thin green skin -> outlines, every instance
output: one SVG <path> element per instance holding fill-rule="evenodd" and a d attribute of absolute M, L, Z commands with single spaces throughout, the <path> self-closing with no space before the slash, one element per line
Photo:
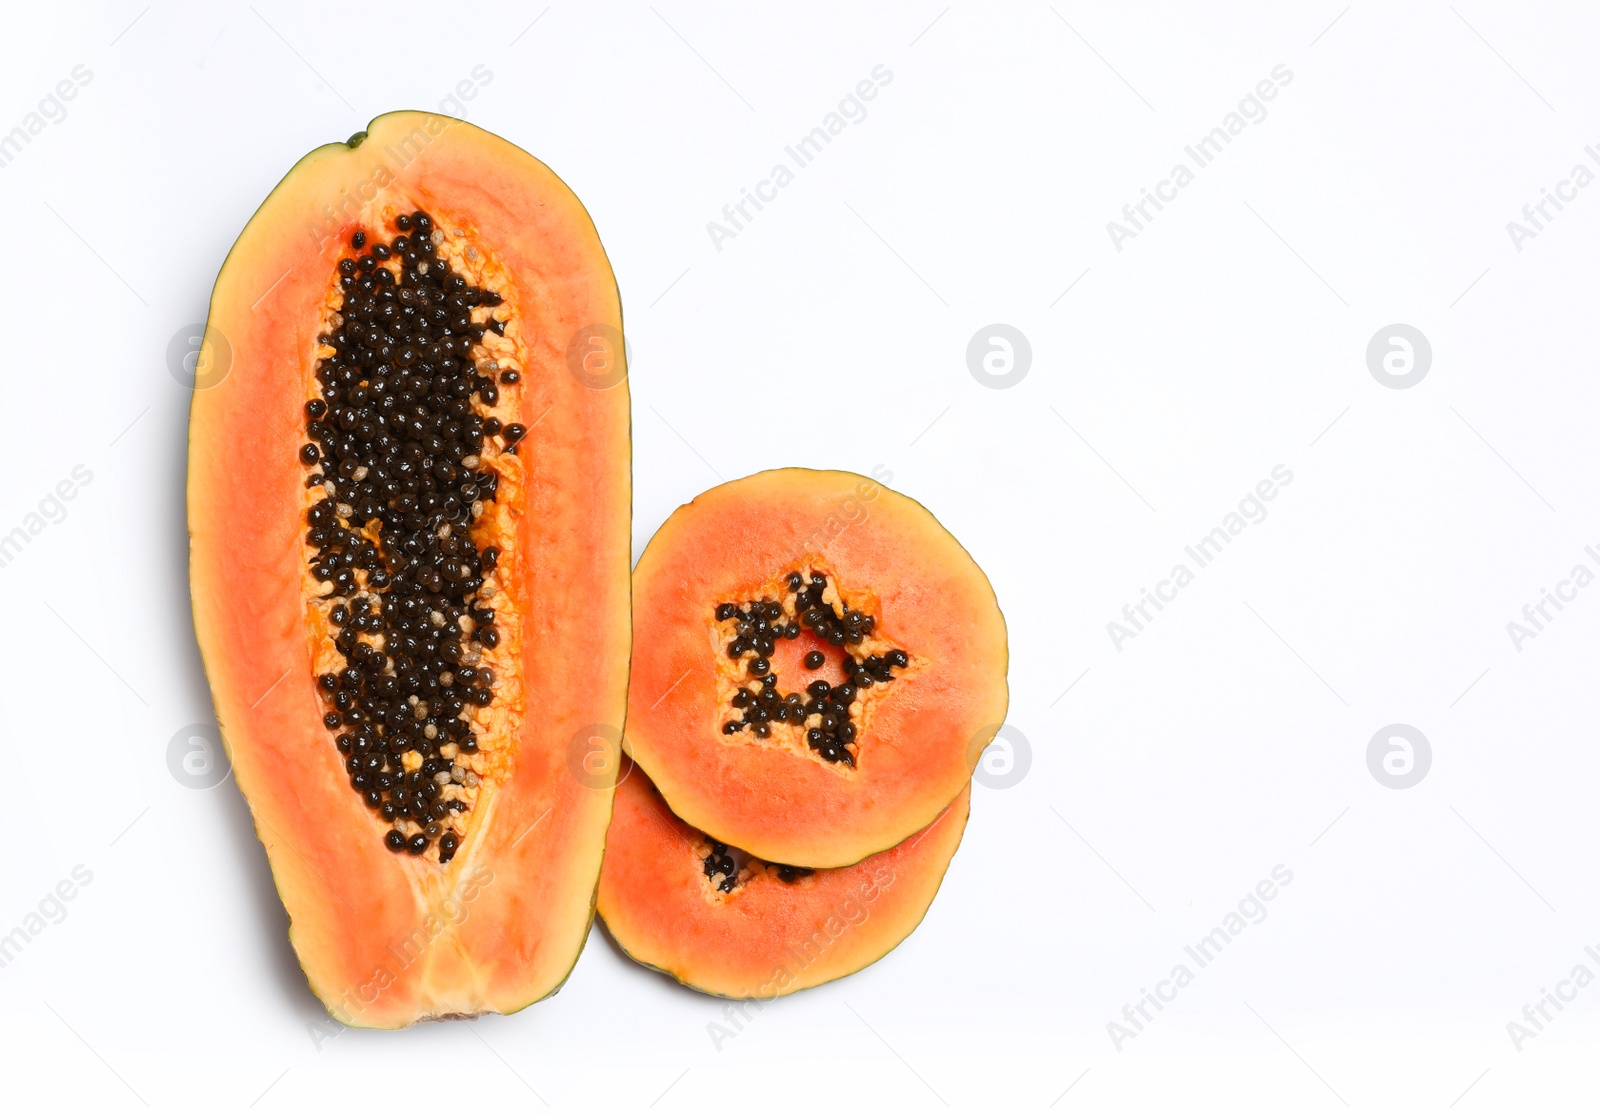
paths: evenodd
<path fill-rule="evenodd" d="M 1004 674 L 1002 680 L 1005 691 L 1005 705 L 1001 713 L 1000 719 L 1003 724 L 1009 711 L 1009 630 L 1003 610 L 1000 606 L 991 581 L 976 560 L 955 535 L 945 527 L 941 521 L 920 501 L 902 492 L 887 488 L 887 485 L 871 477 L 864 476 L 847 470 L 839 469 L 822 470 L 798 466 L 790 466 L 781 468 L 763 470 L 717 486 L 730 486 L 752 478 L 772 472 L 803 472 L 819 474 L 824 471 L 836 472 L 857 477 L 865 482 L 871 483 L 885 488 L 906 499 L 914 504 L 930 517 L 956 544 L 969 559 L 982 577 L 990 598 L 994 602 L 996 611 L 1000 616 L 1003 630 L 1006 635 L 1004 653 Z M 853 865 L 898 845 L 897 843 L 892 843 L 868 852 L 852 862 L 838 865 L 827 869 L 841 869 Z M 623 739 L 623 746 L 630 759 L 636 763 L 655 781 L 647 766 L 634 754 L 627 744 L 627 736 L 625 727 Z M 635 573 L 659 535 L 659 527 L 657 532 L 641 553 L 639 561 L 635 563 Z M 982 752 L 980 750 L 973 758 L 969 773 L 969 780 L 972 773 L 975 769 Z M 941 806 L 941 810 L 949 806 L 962 792 L 958 789 L 956 793 Z M 731 842 L 710 832 L 705 833 L 725 844 Z"/>
<path fill-rule="evenodd" d="M 926 918 L 941 889 L 949 868 L 960 848 L 960 841 L 941 871 L 935 889 L 934 897 L 914 924 L 899 938 L 877 955 L 857 967 L 811 986 L 782 991 L 767 998 L 753 996 L 741 997 L 725 994 L 698 985 L 683 976 L 640 959 L 620 941 L 602 915 L 601 924 L 609 940 L 633 962 L 672 979 L 686 988 L 712 997 L 738 1001 L 770 1001 L 820 987 L 862 971 L 885 958 L 909 938 Z M 970 816 L 970 809 L 967 821 L 963 823 L 963 835 Z"/>
<path fill-rule="evenodd" d="M 246 223 L 246 228 L 266 206 L 271 199 L 283 185 L 295 176 L 302 166 L 315 159 L 323 157 L 331 157 L 340 152 L 355 150 L 365 141 L 373 127 L 388 116 L 402 114 L 408 111 L 425 112 L 429 110 L 398 110 L 373 118 L 366 129 L 353 134 L 348 141 L 320 145 L 298 160 L 260 204 Z M 599 878 L 597 872 L 594 888 L 590 894 L 589 913 L 582 936 L 582 940 L 572 958 L 572 962 L 559 982 L 545 995 L 531 999 L 527 1002 L 505 1011 L 506 1015 L 518 1013 L 524 1009 L 558 993 L 570 978 L 577 964 L 597 916 Z M 328 1005 L 329 997 L 320 993 L 312 982 L 310 975 L 301 963 L 302 970 L 307 976 L 308 985 L 333 1020 L 351 1028 L 394 1030 L 425 1022 L 458 1019 L 465 1019 L 469 1020 L 483 1014 L 452 1014 L 422 1017 L 402 1026 L 362 1025 L 357 1018 L 347 1021 L 336 1016 Z M 193 611 L 191 594 L 191 629 L 195 631 L 197 649 L 201 658 L 202 668 L 208 683 L 208 689 L 214 690 L 213 673 L 214 667 L 200 647 L 200 638 Z M 214 283 L 212 297 L 208 304 L 207 325 L 208 328 L 214 313 L 217 287 L 231 260 L 238 243 L 237 238 L 234 245 L 230 249 L 219 271 L 218 278 Z M 219 715 L 218 720 L 219 735 L 231 767 L 233 759 L 233 750 L 226 727 L 222 723 Z M 191 458 L 194 450 L 194 423 L 193 419 L 194 407 L 193 397 L 199 395 L 197 386 L 192 391 L 190 420 L 186 442 Z M 605 251 L 602 242 L 601 249 L 613 278 L 613 288 L 618 294 L 619 322 L 623 322 L 622 301 L 620 285 L 616 283 L 615 268 L 610 265 L 609 255 Z M 629 410 L 628 443 L 630 478 L 629 490 L 631 494 L 633 484 L 632 435 L 631 404 Z M 252 823 L 264 851 L 266 847 L 266 842 L 262 835 L 260 824 L 256 818 L 254 809 L 246 796 L 246 805 L 250 808 Z M 590 221 L 591 226 L 595 226 L 592 217 L 577 195 L 558 174 L 554 176 L 567 188 Z M 272 872 L 274 888 L 287 914 L 287 904 L 283 899 L 283 894 L 275 872 Z M 616 385 L 627 391 L 627 371 L 625 345 L 624 352 L 618 354 L 623 361 L 624 373 L 623 381 Z M 632 608 L 630 590 L 629 597 L 629 651 L 631 655 Z M 455 123 L 467 123 L 456 118 L 446 117 L 439 113 L 429 114 L 452 120 Z M 290 949 L 299 964 L 299 956 L 290 939 Z M 629 512 L 630 530 L 631 536 L 632 513 L 632 505 L 630 500 Z M 614 813 L 615 797 L 613 792 L 611 799 L 611 808 Z M 609 832 L 610 815 L 608 815 L 605 831 Z M 504 137 L 491 132 L 497 138 L 509 143 Z M 186 504 L 187 500 L 187 474 L 186 476 Z M 271 865 L 269 855 L 268 859 L 269 873 Z M 192 546 L 192 523 L 190 533 Z M 623 697 L 626 698 L 626 684 Z M 604 848 L 602 842 L 602 862 Z M 596 234 L 598 239 L 598 230 L 596 226 Z M 625 335 L 625 328 L 621 331 Z"/>

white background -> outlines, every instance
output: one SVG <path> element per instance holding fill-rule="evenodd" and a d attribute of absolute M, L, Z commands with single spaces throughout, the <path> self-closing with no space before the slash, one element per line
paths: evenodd
<path fill-rule="evenodd" d="M 1600 187 L 1587 187 L 1518 252 L 1505 226 L 1584 161 L 1595 130 L 1597 15 L 1576 5 L 1178 5 L 916 3 L 863 14 L 844 4 L 596 7 L 568 3 L 443 14 L 457 6 L 132 3 L 8 10 L 0 133 L 82 63 L 93 80 L 0 174 L 6 225 L 2 534 L 81 464 L 94 475 L 55 523 L 3 570 L 8 769 L 0 933 L 11 931 L 77 863 L 94 879 L 0 976 L 0 1058 L 9 1108 L 290 1110 L 381 1102 L 428 1110 L 460 1099 L 515 1108 L 1035 1109 L 1514 1110 L 1592 1106 L 1600 985 L 1587 988 L 1518 1052 L 1506 1025 L 1600 944 L 1595 667 L 1600 588 L 1589 588 L 1519 651 L 1505 627 L 1600 543 L 1594 476 L 1594 266 Z M 200 319 L 224 253 L 260 200 L 300 155 L 390 109 L 444 106 L 524 146 L 562 174 L 591 210 L 620 279 L 633 362 L 636 553 L 672 508 L 722 479 L 788 464 L 888 470 L 963 541 L 991 577 L 1010 624 L 1011 725 L 1030 742 L 1031 768 L 1010 788 L 977 788 L 967 838 L 921 930 L 867 972 L 775 1004 L 719 1049 L 707 1033 L 723 1006 L 626 962 L 597 930 L 564 992 L 518 1016 L 324 1039 L 243 801 L 232 784 L 189 790 L 167 772 L 169 740 L 213 715 L 189 625 L 183 497 L 187 398 L 168 345 Z M 719 251 L 705 228 L 881 62 L 894 80 L 779 198 Z M 1117 1049 L 1106 1027 L 1280 863 L 1294 881 L 1144 1032 Z M 1105 628 L 1280 463 L 1293 483 L 1137 637 L 1116 649 Z M 1294 79 L 1178 198 L 1118 251 L 1106 229 L 1280 63 Z M 1390 390 L 1368 372 L 1368 340 L 1397 321 L 1429 337 L 1433 365 L 1418 386 Z M 1020 328 L 1033 350 L 1024 381 L 997 391 L 968 372 L 967 342 L 991 322 Z M 1388 723 L 1412 724 L 1432 745 L 1426 777 L 1398 791 L 1368 772 L 1368 739 Z M 481 64 L 491 75 L 459 109 L 444 99 Z"/>

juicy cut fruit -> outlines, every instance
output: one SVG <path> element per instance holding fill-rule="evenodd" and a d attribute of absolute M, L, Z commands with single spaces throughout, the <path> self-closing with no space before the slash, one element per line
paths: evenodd
<path fill-rule="evenodd" d="M 929 824 L 966 786 L 980 754 L 1004 719 L 1007 707 L 1005 626 L 989 581 L 960 544 L 917 502 L 853 473 L 789 468 L 761 473 L 715 487 L 673 513 L 647 546 L 634 571 L 634 651 L 624 747 L 658 788 L 673 813 L 713 838 L 768 861 L 808 868 L 842 867 L 897 845 Z"/>
<path fill-rule="evenodd" d="M 915 929 L 929 908 L 962 837 L 971 797 L 968 787 L 923 830 L 897 846 L 844 868 L 816 871 L 760 861 L 713 840 L 672 815 L 660 795 L 641 771 L 625 767 L 617 794 L 599 892 L 599 911 L 611 936 L 629 956 L 696 989 L 724 997 L 768 999 L 849 975 L 883 957 Z"/>
<path fill-rule="evenodd" d="M 225 262 L 212 295 L 190 417 L 188 501 L 194 622 L 224 742 L 290 919 L 290 937 L 313 990 L 344 1024 L 393 1029 L 423 1019 L 515 1011 L 559 989 L 587 938 L 612 798 L 612 779 L 594 774 L 590 752 L 624 717 L 629 643 L 630 439 L 618 289 L 592 222 L 576 197 L 547 167 L 508 142 L 459 120 L 419 113 L 392 113 L 345 143 L 319 147 L 299 162 L 250 220 Z"/>

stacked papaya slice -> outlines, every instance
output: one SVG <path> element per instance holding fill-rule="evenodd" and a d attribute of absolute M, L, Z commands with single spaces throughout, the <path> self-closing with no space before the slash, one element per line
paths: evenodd
<path fill-rule="evenodd" d="M 599 912 L 616 941 L 631 957 L 706 992 L 734 998 L 771 998 L 850 974 L 887 954 L 923 920 L 961 838 L 968 815 L 971 771 L 1007 712 L 1006 631 L 992 588 L 970 556 L 924 507 L 871 479 L 845 472 L 782 468 L 723 484 L 676 511 L 653 537 L 635 569 L 633 651 L 624 745 L 632 762 L 622 771 L 599 889 Z"/>

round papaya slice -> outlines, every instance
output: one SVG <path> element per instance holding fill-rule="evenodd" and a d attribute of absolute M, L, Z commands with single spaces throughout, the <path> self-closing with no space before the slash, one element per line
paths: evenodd
<path fill-rule="evenodd" d="M 290 921 L 290 938 L 316 995 L 346 1025 L 393 1028 L 421 1019 L 517 1010 L 555 991 L 571 969 L 588 933 L 611 803 L 611 779 L 593 773 L 589 752 L 616 738 L 624 711 L 629 640 L 630 440 L 618 290 L 592 222 L 576 197 L 547 167 L 506 141 L 459 120 L 408 111 L 382 116 L 348 142 L 317 148 L 298 163 L 249 221 L 218 275 L 197 367 L 189 436 L 188 507 L 194 623 L 232 771 L 248 802 Z"/>
<path fill-rule="evenodd" d="M 918 503 L 856 473 L 789 468 L 761 473 L 715 487 L 673 513 L 647 545 L 634 574 L 634 645 L 624 746 L 686 823 L 765 860 L 812 868 L 842 867 L 898 844 L 929 824 L 961 791 L 1008 709 L 1006 629 L 989 581 L 960 544 Z"/>
<path fill-rule="evenodd" d="M 641 771 L 625 764 L 608 838 L 599 891 L 599 912 L 614 940 L 630 957 L 695 989 L 728 998 L 771 999 L 855 973 L 886 955 L 921 924 L 961 839 L 969 813 L 970 786 L 940 812 L 931 824 L 899 845 L 843 868 L 811 870 L 763 861 L 713 839 L 673 815 L 661 795 Z"/>

